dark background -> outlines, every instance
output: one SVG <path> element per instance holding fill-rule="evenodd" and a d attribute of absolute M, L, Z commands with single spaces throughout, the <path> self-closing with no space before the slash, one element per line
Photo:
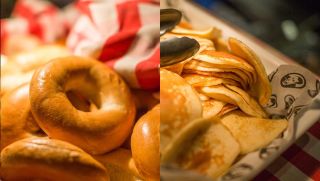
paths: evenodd
<path fill-rule="evenodd" d="M 318 75 L 320 75 L 320 0 L 194 0 L 192 1 L 202 6 L 215 15 L 228 22 L 239 27 L 244 30 L 264 41 L 278 50 L 290 57 L 297 62 L 311 70 Z"/>

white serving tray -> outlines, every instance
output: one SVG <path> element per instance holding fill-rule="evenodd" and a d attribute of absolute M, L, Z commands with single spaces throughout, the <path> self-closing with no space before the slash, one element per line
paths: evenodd
<path fill-rule="evenodd" d="M 180 0 L 161 0 L 161 8 L 168 8 L 168 2 L 175 7 L 172 7 L 181 10 L 190 21 L 191 24 L 198 29 L 205 29 L 214 26 L 222 30 L 223 37 L 235 37 L 251 47 L 260 58 L 265 67 L 268 75 L 281 65 L 286 64 L 297 64 L 293 61 L 268 45 L 249 34 L 240 30 L 240 29 L 221 20 L 192 2 Z M 222 177 L 217 180 L 229 180 L 250 180 L 256 176 L 260 172 L 264 169 L 300 137 L 315 123 L 320 119 L 320 113 L 319 109 L 320 105 L 320 95 L 318 95 L 310 106 L 311 108 L 305 111 L 298 116 L 298 120 L 295 120 L 295 124 L 294 128 L 289 126 L 289 127 L 285 132 L 282 140 L 275 140 L 266 148 L 268 156 L 264 159 L 256 159 L 259 151 L 251 153 L 240 160 L 231 167 L 230 172 L 233 172 L 227 177 Z M 276 150 L 270 149 L 268 153 L 268 148 L 273 148 L 272 145 L 282 145 Z M 248 165 L 254 165 L 254 169 L 246 169 L 246 163 L 251 163 Z M 289 139 L 292 129 L 295 129 L 294 133 L 294 137 Z"/>

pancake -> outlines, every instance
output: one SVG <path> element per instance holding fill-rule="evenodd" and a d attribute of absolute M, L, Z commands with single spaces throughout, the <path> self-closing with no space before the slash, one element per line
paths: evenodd
<path fill-rule="evenodd" d="M 253 83 L 255 80 L 253 74 L 244 70 L 236 68 L 229 68 L 221 67 L 211 64 L 207 62 L 200 61 L 200 60 L 193 59 L 189 61 L 184 65 L 184 69 L 191 69 L 203 71 L 212 72 L 227 72 L 234 73 L 237 75 L 247 83 L 248 85 Z"/>
<path fill-rule="evenodd" d="M 247 94 L 245 92 L 241 92 L 241 95 L 238 93 L 222 85 L 221 85 L 216 86 L 204 87 L 198 89 L 200 92 L 208 96 L 217 100 L 223 101 L 231 104 L 239 106 L 239 108 L 247 114 L 253 116 L 263 118 L 261 117 L 266 117 L 265 113 L 258 103 Z M 244 98 L 241 96 L 245 95 Z"/>
<path fill-rule="evenodd" d="M 211 100 L 207 100 L 202 102 L 203 114 L 203 118 L 206 118 L 213 117 L 219 114 L 222 110 L 226 104 L 225 102 L 220 101 L 213 99 L 209 99 Z"/>
<path fill-rule="evenodd" d="M 208 176 L 215 179 L 224 174 L 227 170 L 232 164 L 239 154 L 240 150 L 239 145 L 228 130 L 221 124 L 218 122 L 217 118 L 213 117 L 208 119 L 203 119 L 197 120 L 191 123 L 178 133 L 177 139 L 172 141 L 173 145 L 171 151 L 163 156 L 163 164 L 167 164 L 169 163 L 177 165 L 181 168 L 195 171 Z"/>
<path fill-rule="evenodd" d="M 223 84 L 227 84 L 236 86 L 240 87 L 241 86 L 240 83 L 235 81 L 231 79 L 226 79 L 210 76 L 195 74 L 183 74 L 182 77 L 191 85 L 195 87 L 211 86 Z"/>
<path fill-rule="evenodd" d="M 237 82 L 242 86 L 240 87 L 248 87 L 248 85 L 245 80 L 244 80 L 240 77 L 234 73 L 230 72 L 212 72 L 197 70 L 185 69 L 184 68 L 183 73 L 188 74 L 196 74 L 210 76 L 226 79 L 231 79 Z M 220 70 L 222 70 L 221 68 Z"/>
<path fill-rule="evenodd" d="M 193 30 L 187 29 L 180 27 L 175 27 L 171 32 L 171 33 L 183 35 L 190 36 L 194 36 L 202 38 L 211 40 L 216 39 L 219 37 L 221 37 L 221 30 L 218 29 L 214 27 L 211 27 L 205 30 Z"/>
<path fill-rule="evenodd" d="M 194 59 L 209 63 L 210 65 L 211 63 L 213 67 L 222 68 L 234 68 L 242 70 L 245 72 L 249 72 L 254 73 L 254 68 L 244 60 L 231 54 L 225 52 L 221 52 L 209 50 L 206 50 L 195 56 L 194 55 Z"/>
<path fill-rule="evenodd" d="M 198 66 L 209 68 L 217 68 L 224 69 L 228 70 L 228 69 L 242 77 L 248 77 L 243 79 L 247 79 L 249 84 L 254 84 L 256 79 L 255 76 L 255 72 L 252 66 L 248 64 L 243 60 L 239 58 L 234 56 L 230 56 L 230 54 L 224 52 L 208 51 L 204 51 L 200 54 L 195 56 L 192 58 L 201 62 L 197 64 L 199 65 Z M 207 71 L 211 71 L 210 69 Z"/>
<path fill-rule="evenodd" d="M 218 116 L 222 116 L 234 110 L 238 109 L 238 106 L 231 104 L 225 104 L 219 113 Z"/>
<path fill-rule="evenodd" d="M 270 97 L 272 92 L 271 87 L 271 85 L 267 77 L 266 71 L 263 65 L 258 57 L 250 48 L 240 41 L 234 38 L 229 38 L 229 44 L 231 51 L 233 54 L 242 58 L 247 61 L 250 65 L 252 65 L 257 73 L 257 83 L 253 85 L 251 91 L 250 91 L 252 95 L 258 99 L 260 104 L 262 105 L 266 105 Z"/>
<path fill-rule="evenodd" d="M 256 150 L 264 147 L 267 145 L 278 136 L 285 130 L 288 124 L 287 120 L 283 119 L 275 120 L 265 119 L 254 117 L 250 117 L 242 112 L 237 110 L 233 111 L 222 117 L 221 122 L 223 125 L 227 127 L 237 141 L 239 142 L 240 146 L 241 154 L 245 154 Z"/>
<path fill-rule="evenodd" d="M 235 86 L 229 85 L 225 85 L 227 88 L 237 93 L 243 98 L 245 102 L 251 105 L 252 105 L 252 109 L 256 112 L 263 117 L 267 117 L 267 115 L 263 109 L 255 99 L 250 96 L 247 92 Z"/>
<path fill-rule="evenodd" d="M 161 118 L 160 127 L 160 133 L 161 137 L 160 142 L 160 152 L 163 152 L 167 145 L 174 137 L 178 131 L 182 129 L 185 125 L 194 120 L 202 116 L 202 107 L 201 102 L 197 93 L 192 86 L 187 83 L 182 77 L 177 74 L 161 68 L 160 71 L 160 114 Z"/>

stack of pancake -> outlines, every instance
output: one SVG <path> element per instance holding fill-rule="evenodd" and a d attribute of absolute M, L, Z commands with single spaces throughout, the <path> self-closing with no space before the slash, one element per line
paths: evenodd
<path fill-rule="evenodd" d="M 262 107 L 268 103 L 271 93 L 271 87 L 264 67 L 257 55 L 245 44 L 233 37 L 225 41 L 221 35 L 221 31 L 216 28 L 212 28 L 202 31 L 194 30 L 184 23 L 180 23 L 180 25 L 163 35 L 160 39 L 165 40 L 175 37 L 186 37 L 194 39 L 201 45 L 196 54 L 181 62 L 161 68 L 160 72 L 161 78 L 161 86 L 160 91 L 161 99 L 161 119 L 160 130 L 161 138 L 160 143 L 161 163 L 165 165 L 170 164 L 184 169 L 193 170 L 209 176 L 213 178 L 217 178 L 227 172 L 228 168 L 234 163 L 236 159 L 250 152 L 263 148 L 282 133 L 287 128 L 287 121 L 283 119 L 275 120 L 268 119 L 268 115 Z"/>

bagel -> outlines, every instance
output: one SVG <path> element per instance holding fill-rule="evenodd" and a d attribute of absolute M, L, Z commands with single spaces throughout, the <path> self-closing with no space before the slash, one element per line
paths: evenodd
<path fill-rule="evenodd" d="M 2 58 L 5 56 L 1 56 L 1 95 L 15 88 L 20 85 L 25 83 L 29 83 L 35 70 L 45 64 L 49 61 L 54 58 L 66 56 L 70 55 L 70 52 L 65 47 L 58 45 L 48 45 L 44 46 L 40 46 L 29 51 L 21 52 L 5 57 L 4 62 Z"/>
<path fill-rule="evenodd" d="M 55 44 L 51 44 L 53 45 L 46 45 L 40 46 L 32 50 L 28 51 L 22 52 L 8 56 L 9 60 L 14 62 L 18 64 L 20 70 L 24 73 L 35 69 L 45 64 L 49 61 L 55 58 L 67 56 L 71 55 L 70 51 L 65 47 L 61 45 Z"/>
<path fill-rule="evenodd" d="M 29 83 L 32 77 L 33 73 L 34 72 L 29 72 L 27 73 L 19 73 L 8 76 L 2 76 L 1 79 L 1 95 L 5 95 L 8 91 L 9 92 L 19 86 L 26 83 Z"/>
<path fill-rule="evenodd" d="M 160 156 L 159 149 L 160 135 L 159 131 L 160 123 L 160 105 L 158 105 L 141 117 L 136 124 L 133 130 L 131 140 L 132 156 L 135 164 L 140 174 L 148 181 L 153 181 L 160 180 Z"/>
<path fill-rule="evenodd" d="M 13 74 L 17 72 L 18 72 L 17 66 L 18 66 L 15 62 L 9 61 L 8 56 L 1 54 L 1 74 L 2 76 L 5 75 Z"/>
<path fill-rule="evenodd" d="M 101 155 L 94 155 L 93 157 L 98 161 L 104 165 L 108 170 L 110 175 L 110 180 L 113 181 L 137 181 L 142 179 L 142 177 L 138 171 L 132 158 L 132 154 L 130 150 L 121 148 L 119 148 L 111 152 Z"/>
<path fill-rule="evenodd" d="M 128 136 L 133 125 L 136 110 L 134 102 L 129 89 L 124 81 L 113 71 L 101 63 L 93 59 L 73 56 L 54 59 L 39 69 L 34 74 L 30 86 L 30 98 L 31 110 L 39 125 L 49 137 L 66 141 L 71 143 L 79 147 L 92 154 L 101 154 L 112 150 L 120 146 Z M 76 109 L 68 99 L 66 93 L 70 91 L 77 92 L 96 105 L 97 110 L 86 112 Z"/>
<path fill-rule="evenodd" d="M 31 107 L 29 101 L 29 84 L 24 84 L 4 95 L 1 99 L 1 150 L 6 146 L 18 140 L 26 138 L 32 136 L 45 136 L 45 134 L 40 128 L 36 122 L 31 112 Z"/>
<path fill-rule="evenodd" d="M 1 99 L 1 136 L 0 151 L 6 146 L 10 144 L 15 141 L 32 136 L 47 136 L 38 125 L 34 118 L 32 114 L 31 109 L 29 98 L 29 83 L 24 83 L 26 84 L 21 85 L 13 90 L 4 95 Z M 67 94 L 67 95 L 73 105 L 75 105 L 78 109 L 83 110 L 88 110 L 89 106 L 87 102 L 77 95 L 71 92 Z"/>
<path fill-rule="evenodd" d="M 38 37 L 30 35 L 15 35 L 13 36 L 8 36 L 8 37 L 3 43 L 3 53 L 9 56 L 20 52 L 29 51 L 41 45 L 42 43 L 40 39 Z"/>
<path fill-rule="evenodd" d="M 75 146 L 63 141 L 46 138 L 32 137 L 34 138 L 28 138 L 14 142 L 2 150 L 1 155 L 1 172 L 3 180 L 41 180 L 52 181 L 56 180 L 67 181 L 85 181 L 89 180 L 102 181 L 108 181 L 109 177 L 105 168 L 88 154 L 79 148 Z"/>

